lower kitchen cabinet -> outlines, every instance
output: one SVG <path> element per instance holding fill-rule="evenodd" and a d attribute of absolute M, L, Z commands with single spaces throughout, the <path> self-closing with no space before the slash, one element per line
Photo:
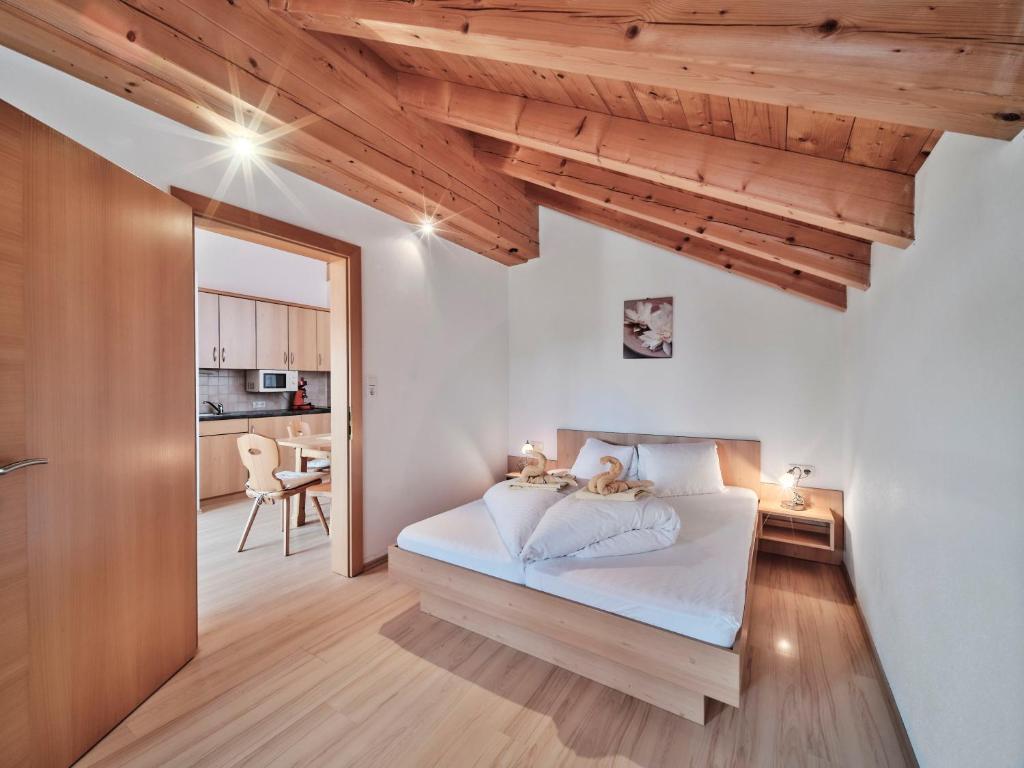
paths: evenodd
<path fill-rule="evenodd" d="M 199 494 L 201 500 L 243 492 L 248 475 L 238 454 L 237 441 L 239 435 L 252 432 L 276 439 L 288 437 L 288 425 L 306 421 L 314 435 L 331 432 L 330 413 L 321 413 L 255 418 L 231 419 L 199 422 Z M 290 470 L 294 468 L 294 449 L 280 447 L 280 468 Z"/>
<path fill-rule="evenodd" d="M 237 446 L 237 440 L 240 435 L 236 433 L 204 436 L 199 436 L 199 496 L 203 499 L 241 492 L 244 488 L 247 477 L 247 473 L 240 459 Z"/>

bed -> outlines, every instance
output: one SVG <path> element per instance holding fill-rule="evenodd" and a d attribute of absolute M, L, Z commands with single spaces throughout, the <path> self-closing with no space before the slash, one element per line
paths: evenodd
<path fill-rule="evenodd" d="M 702 724 L 708 697 L 739 707 L 750 611 L 749 589 L 753 578 L 761 450 L 757 441 L 716 440 L 726 492 L 668 499 L 683 520 L 679 538 L 672 547 L 642 554 L 592 559 L 558 558 L 525 564 L 511 557 L 497 534 L 484 503 L 479 500 L 407 527 L 389 552 L 390 573 L 420 589 L 422 610 Z M 584 441 L 591 436 L 613 443 L 687 442 L 701 438 L 558 430 L 558 466 L 571 466 Z"/>

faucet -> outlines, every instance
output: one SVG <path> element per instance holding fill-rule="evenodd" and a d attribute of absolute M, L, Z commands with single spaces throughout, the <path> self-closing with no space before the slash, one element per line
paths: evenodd
<path fill-rule="evenodd" d="M 224 407 L 223 403 L 217 402 L 212 402 L 208 400 L 204 400 L 203 404 L 209 405 L 214 412 L 219 415 L 224 415 Z"/>

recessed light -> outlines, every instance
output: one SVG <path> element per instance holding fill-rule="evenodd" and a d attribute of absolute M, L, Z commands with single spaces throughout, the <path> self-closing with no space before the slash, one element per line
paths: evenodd
<path fill-rule="evenodd" d="M 237 136 L 231 140 L 231 145 L 236 155 L 240 157 L 246 158 L 255 154 L 256 147 L 254 143 L 249 139 L 243 136 Z"/>

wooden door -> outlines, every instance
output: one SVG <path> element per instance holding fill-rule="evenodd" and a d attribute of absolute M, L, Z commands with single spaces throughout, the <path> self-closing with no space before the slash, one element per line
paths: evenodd
<path fill-rule="evenodd" d="M 220 295 L 219 300 L 220 330 L 220 368 L 225 369 L 256 369 L 256 304 L 254 300 Z"/>
<path fill-rule="evenodd" d="M 255 367 L 261 369 L 288 369 L 289 345 L 288 330 L 289 324 L 288 309 L 286 305 L 268 302 L 256 301 L 257 363 Z"/>
<path fill-rule="evenodd" d="M 197 368 L 220 368 L 219 300 L 217 295 L 199 291 L 197 303 Z"/>
<path fill-rule="evenodd" d="M 316 310 L 293 306 L 288 306 L 289 322 L 289 368 L 293 370 L 310 371 L 317 371 Z"/>
<path fill-rule="evenodd" d="M 330 350 L 330 312 L 326 311 L 316 311 L 317 364 L 316 371 L 330 371 L 331 367 Z"/>
<path fill-rule="evenodd" d="M 332 499 L 348 500 L 348 505 L 332 504 L 332 519 L 338 522 L 331 527 L 331 566 L 333 572 L 347 576 L 354 576 L 362 570 L 363 563 L 361 515 L 354 515 L 351 490 L 360 487 L 361 479 L 353 470 L 350 460 L 353 448 L 350 431 L 350 406 L 360 407 L 350 390 L 350 375 L 353 354 L 362 354 L 351 344 L 349 319 L 350 291 L 350 279 L 358 285 L 358 273 L 353 277 L 351 271 L 352 260 L 340 260 L 329 263 L 331 337 L 333 344 L 333 368 L 330 385 L 331 397 L 331 469 Z M 352 310 L 359 312 L 358 301 Z"/>
<path fill-rule="evenodd" d="M 0 761 L 7 765 L 66 766 L 86 751 L 192 657 L 197 646 L 194 267 L 190 208 L 0 101 L 0 465 L 39 456 L 49 463 L 0 475 Z"/>

